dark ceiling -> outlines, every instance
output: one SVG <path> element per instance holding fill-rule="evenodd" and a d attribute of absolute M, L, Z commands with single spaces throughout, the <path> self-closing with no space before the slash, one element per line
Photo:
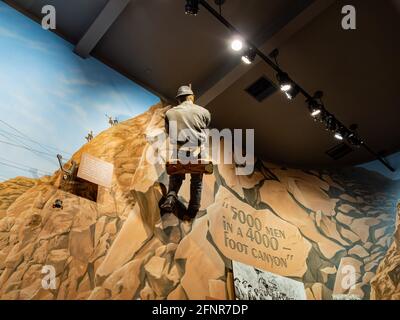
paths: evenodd
<path fill-rule="evenodd" d="M 185 0 L 131 0 L 125 9 L 108 30 L 91 54 L 165 98 L 172 99 L 175 95 L 178 86 L 191 82 L 199 95 L 210 87 L 237 64 L 237 57 L 231 55 L 229 44 L 230 36 L 226 28 L 202 8 L 198 17 L 184 15 Z M 229 0 L 223 7 L 222 13 L 239 28 L 244 35 L 253 39 L 258 43 L 262 43 L 279 30 L 310 4 L 314 0 L 271 0 L 267 1 L 257 0 Z M 76 45 L 108 2 L 105 0 L 6 0 L 7 3 L 12 3 L 37 18 L 42 17 L 41 11 L 43 6 L 47 4 L 55 6 L 57 13 L 57 32 Z M 207 1 L 216 8 L 213 0 Z"/>
<path fill-rule="evenodd" d="M 110 29 L 96 48 L 94 53 L 102 57 L 106 57 L 122 69 L 133 75 L 168 97 L 174 97 L 178 86 L 189 82 L 193 84 L 199 93 L 212 86 L 214 81 L 219 78 L 237 64 L 237 58 L 231 54 L 228 40 L 230 36 L 226 28 L 207 12 L 203 9 L 197 17 L 188 16 L 184 14 L 184 7 L 185 1 L 178 0 L 168 1 L 163 0 L 141 1 L 133 1 Z M 293 0 L 274 0 L 270 1 L 250 0 L 228 0 L 223 9 L 223 15 L 227 17 L 247 36 L 262 42 L 272 34 L 276 32 L 295 16 L 311 1 L 307 0 L 297 0 L 293 6 Z M 123 34 L 124 41 L 120 41 Z"/>
<path fill-rule="evenodd" d="M 376 152 L 386 155 L 400 151 L 400 101 L 398 77 L 400 73 L 400 44 L 398 38 L 400 27 L 400 13 L 391 1 L 377 2 L 373 0 L 351 0 L 357 9 L 357 31 L 344 31 L 341 27 L 341 9 L 349 1 L 337 1 L 300 31 L 279 47 L 281 53 L 279 59 L 280 66 L 289 71 L 293 78 L 311 93 L 322 88 L 325 95 L 323 100 L 327 109 L 336 115 L 345 125 L 357 124 L 359 133 Z M 303 97 L 299 96 L 295 101 L 290 102 L 279 92 L 260 103 L 245 93 L 244 89 L 263 75 L 274 81 L 276 75 L 263 63 L 259 63 L 245 74 L 210 103 L 209 107 L 213 115 L 215 123 L 223 123 L 224 127 L 233 128 L 256 128 L 256 149 L 269 159 L 294 165 L 304 166 L 361 164 L 374 158 L 361 147 L 338 161 L 334 161 L 325 152 L 339 143 L 318 123 L 314 122 L 310 117 Z M 227 109 L 234 110 L 235 117 L 227 116 Z"/>
<path fill-rule="evenodd" d="M 339 161 L 334 161 L 324 153 L 338 143 L 321 126 L 310 119 L 301 97 L 290 104 L 279 92 L 260 103 L 243 91 L 262 75 L 274 81 L 275 76 L 264 63 L 257 63 L 250 67 L 241 65 L 239 57 L 231 52 L 229 44 L 232 35 L 203 8 L 197 17 L 185 16 L 184 11 L 184 0 L 132 0 L 104 35 L 91 54 L 165 99 L 173 97 L 178 86 L 190 82 L 201 96 L 199 101 L 212 111 L 214 127 L 223 128 L 256 128 L 256 152 L 272 160 L 300 166 L 340 165 L 361 163 L 374 159 L 363 150 L 356 150 Z M 267 53 L 277 46 L 281 52 L 279 63 L 292 77 L 310 92 L 320 89 L 324 90 L 326 107 L 347 125 L 358 123 L 360 133 L 374 150 L 389 154 L 400 150 L 400 127 L 398 123 L 399 96 L 397 92 L 398 83 L 400 47 L 398 41 L 400 6 L 398 0 L 377 1 L 373 0 L 354 0 L 350 1 L 334 0 L 227 0 L 223 8 L 223 15 L 247 37 L 251 38 Z M 57 8 L 57 32 L 71 42 L 77 44 L 107 4 L 109 0 L 3 0 L 36 19 L 41 18 L 41 8 L 48 3 Z M 357 10 L 357 31 L 345 31 L 340 27 L 342 6 L 353 4 Z"/>

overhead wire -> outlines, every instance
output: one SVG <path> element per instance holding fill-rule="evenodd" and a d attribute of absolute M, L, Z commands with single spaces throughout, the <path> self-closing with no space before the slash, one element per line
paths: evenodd
<path fill-rule="evenodd" d="M 5 162 L 12 165 L 19 166 L 26 168 L 30 170 L 35 171 L 39 173 L 40 172 L 47 175 L 51 175 L 51 172 L 44 170 L 38 168 L 32 167 L 28 165 L 13 161 L 6 158 L 0 157 L 0 160 L 2 164 L 5 160 Z"/>
<path fill-rule="evenodd" d="M 14 134 L 8 132 L 3 129 L 2 131 L 14 136 L 17 137 L 27 140 L 39 146 L 43 149 L 48 152 L 56 152 L 54 151 L 61 153 L 71 156 L 72 155 L 71 153 L 53 146 L 47 145 L 43 143 L 37 141 L 33 139 L 24 133 L 20 130 L 3 120 L 0 119 L 0 122 L 4 124 L 4 125 L 18 133 L 19 133 L 20 137 Z"/>

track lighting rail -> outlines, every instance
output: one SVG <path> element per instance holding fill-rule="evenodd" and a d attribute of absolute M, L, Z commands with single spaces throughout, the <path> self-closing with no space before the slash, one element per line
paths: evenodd
<path fill-rule="evenodd" d="M 335 122 L 335 127 L 338 129 L 335 132 L 335 137 L 340 140 L 344 140 L 346 138 L 350 144 L 357 146 L 361 146 L 366 150 L 385 166 L 388 169 L 393 172 L 396 171 L 389 163 L 386 159 L 374 151 L 353 131 L 349 129 L 335 117 L 325 109 L 323 105 L 321 110 L 325 117 L 330 117 L 331 120 Z M 186 13 L 190 14 L 197 15 L 199 9 L 199 5 L 201 5 L 235 35 L 242 37 L 239 31 L 226 19 L 218 12 L 205 0 L 192 1 L 188 0 L 186 8 Z M 250 64 L 255 57 L 254 54 L 257 55 L 275 71 L 276 71 L 278 75 L 287 74 L 280 67 L 265 54 L 253 43 L 249 40 L 246 39 L 246 44 L 248 48 L 248 53 L 243 56 L 242 59 L 246 64 Z M 306 99 L 308 103 L 315 100 L 315 97 L 311 95 L 303 88 L 292 79 L 288 77 L 296 91 L 296 95 L 300 92 Z M 287 95 L 289 99 L 296 97 L 292 96 Z M 187 10 L 188 4 L 191 10 Z M 354 139 L 353 142 L 349 139 Z M 344 132 L 346 136 L 343 135 Z"/>

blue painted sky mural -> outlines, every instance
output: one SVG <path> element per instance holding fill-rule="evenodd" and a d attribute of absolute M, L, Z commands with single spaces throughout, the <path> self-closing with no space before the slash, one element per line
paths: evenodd
<path fill-rule="evenodd" d="M 396 169 L 395 173 L 390 171 L 378 161 L 373 161 L 365 164 L 360 167 L 362 167 L 369 170 L 378 172 L 379 173 L 393 180 L 400 180 L 400 152 L 399 152 L 386 157 L 386 160 Z"/>
<path fill-rule="evenodd" d="M 41 176 L 57 169 L 56 153 L 60 153 L 68 157 L 86 142 L 85 137 L 91 129 L 96 135 L 109 127 L 105 114 L 116 117 L 121 121 L 131 118 L 147 110 L 149 106 L 159 102 L 159 98 L 103 64 L 94 58 L 82 59 L 73 53 L 73 46 L 51 32 L 43 30 L 40 25 L 32 21 L 0 1 L 0 167 L 0 181 L 17 176 Z"/>

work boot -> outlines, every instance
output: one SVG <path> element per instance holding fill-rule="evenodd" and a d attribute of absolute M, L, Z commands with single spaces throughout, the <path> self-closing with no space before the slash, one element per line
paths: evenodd
<path fill-rule="evenodd" d="M 160 207 L 162 210 L 168 213 L 173 213 L 175 210 L 177 198 L 176 195 L 172 194 L 168 194 L 164 202 Z"/>

